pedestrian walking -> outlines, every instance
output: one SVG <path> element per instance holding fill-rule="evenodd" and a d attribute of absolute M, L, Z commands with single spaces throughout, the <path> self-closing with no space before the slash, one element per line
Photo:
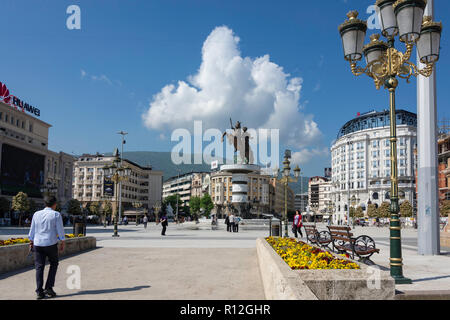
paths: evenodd
<path fill-rule="evenodd" d="M 168 224 L 167 218 L 164 214 L 163 217 L 161 219 L 162 231 L 161 235 L 165 236 L 167 234 L 165 234 Z"/>
<path fill-rule="evenodd" d="M 230 228 L 229 232 L 234 232 L 235 224 L 234 218 L 235 216 L 231 213 L 229 217 L 230 224 Z"/>
<path fill-rule="evenodd" d="M 37 299 L 42 299 L 46 297 L 54 298 L 57 294 L 53 290 L 59 261 L 58 256 L 58 240 L 60 240 L 60 252 L 64 250 L 65 242 L 65 235 L 62 218 L 60 213 L 56 211 L 57 201 L 56 197 L 52 196 L 47 196 L 43 199 L 46 207 L 43 210 L 35 212 L 33 216 L 28 237 L 30 241 L 30 250 L 34 251 L 34 255 L 36 274 L 36 278 L 37 290 L 36 288 Z M 50 266 L 44 291 L 43 284 L 43 280 L 46 258 L 49 260 Z"/>
<path fill-rule="evenodd" d="M 300 233 L 301 238 L 303 238 L 302 231 L 301 232 L 302 222 L 302 217 L 298 210 L 297 210 L 295 215 L 294 218 L 292 228 L 296 239 L 298 237 L 298 233 Z"/>
<path fill-rule="evenodd" d="M 226 219 L 225 217 L 225 221 L 224 223 L 226 224 L 227 228 L 227 232 L 231 231 L 230 230 L 231 224 L 230 225 L 230 220 L 229 218 L 230 214 L 227 214 Z"/>
<path fill-rule="evenodd" d="M 241 218 L 239 216 L 235 216 L 234 219 L 234 228 L 233 232 L 239 232 L 239 225 Z"/>
<path fill-rule="evenodd" d="M 144 228 L 146 229 L 147 227 L 148 219 L 146 214 L 143 219 Z"/>

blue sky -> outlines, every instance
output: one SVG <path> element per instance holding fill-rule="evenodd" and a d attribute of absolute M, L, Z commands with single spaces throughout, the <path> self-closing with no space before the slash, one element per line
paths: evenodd
<path fill-rule="evenodd" d="M 253 59 L 268 55 L 271 61 L 282 69 L 289 79 L 302 78 L 299 103 L 302 112 L 318 125 L 321 135 L 304 144 L 282 144 L 280 153 L 286 145 L 294 151 L 305 151 L 318 155 L 301 164 L 306 176 L 321 175 L 325 166 L 330 166 L 329 155 L 321 151 L 329 147 L 341 126 L 360 112 L 388 108 L 388 93 L 384 90 L 377 91 L 369 77 L 355 78 L 343 58 L 340 38 L 337 28 L 349 10 L 356 9 L 364 20 L 370 16 L 365 10 L 376 1 L 370 0 L 285 1 L 262 0 L 256 1 L 177 0 L 143 1 L 132 0 L 39 1 L 2 0 L 2 11 L 6 12 L 0 21 L 3 32 L 2 69 L 0 81 L 6 84 L 12 93 L 41 109 L 41 120 L 52 124 L 49 146 L 51 150 L 77 154 L 88 152 L 108 152 L 119 145 L 121 137 L 115 133 L 120 130 L 128 131 L 126 151 L 170 151 L 175 144 L 170 141 L 170 125 L 158 129 L 145 127 L 142 117 L 157 94 L 168 84 L 177 85 L 178 81 L 189 81 L 188 77 L 197 74 L 202 62 L 202 46 L 216 27 L 225 26 L 240 39 L 238 47 L 241 56 Z M 435 0 L 436 19 L 444 23 L 441 56 L 437 72 L 438 110 L 439 117 L 449 117 L 449 59 L 446 17 L 450 11 L 450 1 Z M 416 79 L 409 84 L 401 80 L 397 97 L 397 106 L 416 113 Z M 77 4 L 81 9 L 81 30 L 68 30 L 66 26 L 67 6 Z M 244 114 L 233 111 L 232 118 L 252 123 Z M 222 130 L 228 127 L 228 117 L 224 117 Z"/>

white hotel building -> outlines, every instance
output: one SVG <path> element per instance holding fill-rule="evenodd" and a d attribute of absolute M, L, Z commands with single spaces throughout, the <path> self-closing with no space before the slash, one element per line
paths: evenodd
<path fill-rule="evenodd" d="M 378 206 L 385 201 L 389 201 L 390 181 L 390 125 L 389 112 L 387 110 L 380 112 L 372 111 L 357 117 L 348 122 L 340 129 L 337 139 L 331 147 L 332 163 L 332 189 L 331 198 L 333 205 L 333 223 L 340 221 L 345 222 L 349 205 L 356 207 L 361 206 L 366 214 L 368 204 L 373 203 Z M 416 114 L 402 110 L 397 110 L 397 146 L 399 187 L 400 203 L 404 199 L 413 204 L 415 195 L 415 175 L 414 150 L 416 145 L 417 123 Z"/>

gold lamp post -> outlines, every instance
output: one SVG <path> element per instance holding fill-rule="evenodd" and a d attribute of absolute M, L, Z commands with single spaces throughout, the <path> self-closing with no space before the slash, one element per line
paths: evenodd
<path fill-rule="evenodd" d="M 428 0 L 377 0 L 376 5 L 379 10 L 379 14 L 383 36 L 387 39 L 387 43 L 380 40 L 380 34 L 374 34 L 370 37 L 371 41 L 363 47 L 367 28 L 367 22 L 357 19 L 358 11 L 352 11 L 347 14 L 348 20 L 339 26 L 339 30 L 342 40 L 345 60 L 349 61 L 352 73 L 356 76 L 366 74 L 374 80 L 375 86 L 378 90 L 383 85 L 389 91 L 390 99 L 390 123 L 391 175 L 390 210 L 391 214 L 390 225 L 390 265 L 391 275 L 395 280 L 397 284 L 404 283 L 411 283 L 410 279 L 403 277 L 402 265 L 399 209 L 397 162 L 396 115 L 395 106 L 395 92 L 398 85 L 397 77 L 405 79 L 408 83 L 412 76 L 418 77 L 420 75 L 428 77 L 432 74 L 435 63 L 439 60 L 440 42 L 442 24 L 433 22 L 431 17 L 423 15 Z M 413 50 L 416 44 L 420 61 L 425 65 L 424 69 L 420 69 L 409 60 Z M 395 39 L 397 35 L 407 48 L 404 53 L 395 48 Z M 362 68 L 357 66 L 357 62 L 365 55 L 366 66 Z"/>
<path fill-rule="evenodd" d="M 285 233 L 284 237 L 288 237 L 288 230 L 287 207 L 287 188 L 289 182 L 297 182 L 301 171 L 297 164 L 296 168 L 294 170 L 294 177 L 289 176 L 291 170 L 290 166 L 291 150 L 285 150 L 283 165 L 284 164 L 282 175 L 282 178 L 278 178 L 279 173 L 279 169 L 274 169 L 273 175 L 280 183 L 284 184 L 284 202 L 285 206 L 284 215 Z"/>
<path fill-rule="evenodd" d="M 131 174 L 131 169 L 127 167 L 122 167 L 121 163 L 121 159 L 119 157 L 117 148 L 114 153 L 114 158 L 113 162 L 110 166 L 106 166 L 102 168 L 103 173 L 105 177 L 111 177 L 111 179 L 114 183 L 115 187 L 116 209 L 114 215 L 114 232 L 113 237 L 119 237 L 118 232 L 118 222 L 119 200 L 121 196 L 119 193 L 119 182 L 126 180 Z"/>

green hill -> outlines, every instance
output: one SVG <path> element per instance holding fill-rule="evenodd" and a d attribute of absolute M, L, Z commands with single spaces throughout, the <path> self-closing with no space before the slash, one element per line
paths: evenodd
<path fill-rule="evenodd" d="M 165 181 L 170 178 L 175 176 L 179 173 L 178 170 L 180 170 L 180 174 L 192 172 L 210 172 L 210 165 L 206 164 L 183 164 L 177 165 L 172 162 L 171 157 L 171 152 L 163 152 L 141 151 L 136 151 L 134 152 L 124 152 L 124 158 L 143 166 L 151 166 L 153 170 L 162 171 L 163 173 L 163 180 Z M 296 183 L 291 183 L 290 186 L 295 193 L 301 193 L 301 187 L 303 187 L 303 192 L 306 192 L 308 188 L 308 177 L 302 177 L 303 183 L 300 182 L 300 180 Z M 190 156 L 193 163 L 193 155 Z"/>

